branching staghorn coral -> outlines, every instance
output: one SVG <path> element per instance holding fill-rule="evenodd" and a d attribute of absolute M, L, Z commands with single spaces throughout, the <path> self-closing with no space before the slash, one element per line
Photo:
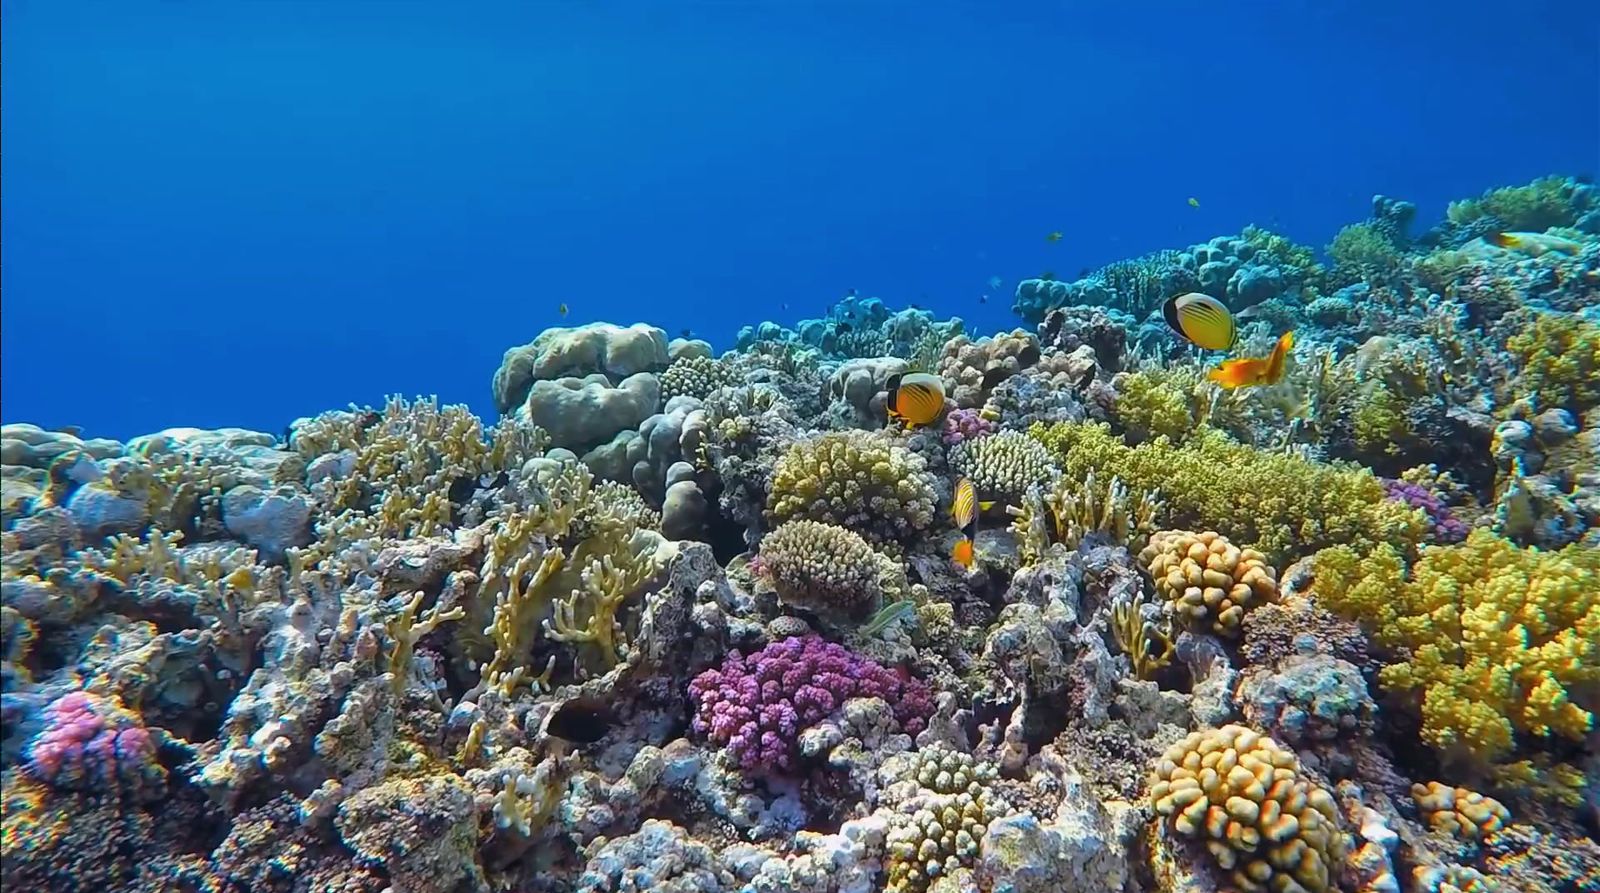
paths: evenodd
<path fill-rule="evenodd" d="M 1395 549 L 1382 545 L 1365 556 L 1346 546 L 1325 549 L 1316 555 L 1314 592 L 1320 604 L 1363 622 L 1381 645 L 1405 650 L 1409 657 L 1382 670 L 1378 679 L 1388 689 L 1420 698 L 1423 740 L 1448 756 L 1463 757 L 1482 770 L 1513 760 L 1499 771 L 1503 778 L 1538 774 L 1529 759 L 1519 759 L 1518 746 L 1553 739 L 1582 740 L 1594 726 L 1594 714 L 1580 703 L 1600 677 L 1600 554 L 1577 545 L 1553 552 L 1522 548 L 1480 527 L 1459 544 L 1427 547 L 1409 572 Z M 1575 770 L 1556 766 L 1557 778 L 1572 779 Z M 1578 792 L 1568 786 L 1562 799 L 1574 802 Z"/>
<path fill-rule="evenodd" d="M 418 591 L 397 616 L 386 623 L 386 630 L 393 642 L 389 670 L 393 678 L 393 690 L 396 697 L 404 693 L 416 644 L 447 621 L 463 619 L 465 611 L 460 605 L 442 612 L 437 602 L 419 617 L 418 612 L 426 596 L 424 592 Z"/>
<path fill-rule="evenodd" d="M 1011 528 L 1017 539 L 1020 556 L 1024 565 L 1037 564 L 1050 544 L 1059 543 L 1075 550 L 1087 535 L 1098 534 L 1107 542 L 1137 550 L 1156 528 L 1156 518 L 1163 505 L 1158 493 L 1142 491 L 1136 496 L 1115 476 L 1103 488 L 1092 469 L 1081 481 L 1063 475 L 1047 488 L 1031 486 L 1017 506 L 1008 506 L 1007 510 L 1013 517 Z"/>
<path fill-rule="evenodd" d="M 1277 565 L 1316 549 L 1342 543 L 1367 548 L 1384 541 L 1413 546 L 1424 536 L 1424 519 L 1419 511 L 1385 499 L 1383 484 L 1366 469 L 1247 447 L 1214 430 L 1201 431 L 1180 447 L 1163 438 L 1130 447 L 1102 424 L 1035 425 L 1029 432 L 1049 449 L 1069 478 L 1082 478 L 1093 472 L 1106 478 L 1117 477 L 1131 490 L 1162 493 L 1164 523 L 1219 530 L 1240 544 L 1258 549 Z"/>

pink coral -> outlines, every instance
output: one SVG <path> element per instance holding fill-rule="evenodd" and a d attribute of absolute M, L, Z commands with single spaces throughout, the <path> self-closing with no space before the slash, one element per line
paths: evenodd
<path fill-rule="evenodd" d="M 773 643 L 751 655 L 729 654 L 721 668 L 704 671 L 692 681 L 689 692 L 697 706 L 693 730 L 727 749 L 744 770 L 789 772 L 795 767 L 797 739 L 804 730 L 819 723 L 851 697 L 878 697 L 890 704 L 904 732 L 919 733 L 932 711 L 931 693 L 926 685 L 903 671 L 890 670 L 839 645 L 810 634 Z"/>
<path fill-rule="evenodd" d="M 73 691 L 55 700 L 44 712 L 44 727 L 28 743 L 25 765 L 30 774 L 59 788 L 92 792 L 149 790 L 158 787 L 165 781 L 165 771 L 156 760 L 156 743 L 138 716 L 111 699 L 84 691 Z"/>
<path fill-rule="evenodd" d="M 998 429 L 996 423 L 982 416 L 980 410 L 971 408 L 957 408 L 946 414 L 943 426 L 942 439 L 946 446 L 951 446 L 992 433 Z"/>

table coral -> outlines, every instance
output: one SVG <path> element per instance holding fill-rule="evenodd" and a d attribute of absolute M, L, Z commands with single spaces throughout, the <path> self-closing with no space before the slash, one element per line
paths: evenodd
<path fill-rule="evenodd" d="M 727 657 L 720 668 L 705 671 L 694 679 L 688 692 L 696 705 L 693 729 L 724 749 L 744 770 L 788 772 L 796 768 L 798 734 L 821 721 L 851 697 L 879 697 L 890 704 L 903 730 L 911 735 L 921 730 L 933 708 L 928 686 L 903 672 L 891 670 L 814 635 L 775 642 L 748 656 L 735 652 Z"/>
<path fill-rule="evenodd" d="M 794 443 L 777 461 L 771 482 L 767 511 L 771 520 L 778 523 L 798 518 L 834 524 L 876 539 L 901 540 L 932 525 L 935 514 L 934 476 L 925 471 L 925 461 L 898 440 L 883 433 L 851 430 L 825 433 Z"/>
<path fill-rule="evenodd" d="M 844 528 L 805 520 L 795 520 L 782 525 L 762 540 L 759 556 L 761 573 L 773 584 L 783 602 L 805 609 L 825 613 L 856 614 L 877 603 L 881 594 L 878 580 L 880 569 L 878 557 L 861 537 Z"/>
<path fill-rule="evenodd" d="M 1278 596 L 1276 571 L 1267 565 L 1264 556 L 1253 549 L 1241 549 L 1213 531 L 1197 533 L 1180 530 L 1156 532 L 1139 556 L 1154 580 L 1157 592 L 1164 597 L 1181 621 L 1192 628 L 1207 629 L 1220 636 L 1237 637 L 1246 612 L 1260 605 L 1274 602 Z"/>
<path fill-rule="evenodd" d="M 1167 750 L 1153 769 L 1149 796 L 1152 806 L 1180 836 L 1202 839 L 1220 868 L 1230 873 L 1231 880 L 1245 891 L 1311 892 L 1336 891 L 1335 879 L 1345 850 L 1334 797 L 1303 775 L 1294 754 L 1258 732 L 1236 725 L 1194 732 Z"/>
<path fill-rule="evenodd" d="M 1581 704 L 1583 690 L 1600 680 L 1600 553 L 1576 546 L 1553 552 L 1522 548 L 1486 530 L 1476 529 L 1461 544 L 1427 547 L 1408 574 L 1393 547 L 1380 547 L 1364 558 L 1351 547 L 1333 547 L 1316 555 L 1314 592 L 1320 603 L 1364 622 L 1380 644 L 1409 651 L 1409 657 L 1382 670 L 1379 679 L 1386 688 L 1420 696 L 1423 740 L 1439 750 L 1464 752 L 1482 763 L 1496 763 L 1513 754 L 1520 734 L 1534 741 L 1549 738 L 1583 739 L 1593 727 L 1593 714 Z"/>
<path fill-rule="evenodd" d="M 1213 430 L 1203 430 L 1181 446 L 1161 438 L 1131 448 L 1102 424 L 1035 425 L 1029 433 L 1048 448 L 1066 475 L 1080 479 L 1093 470 L 1106 479 L 1116 476 L 1131 490 L 1162 493 L 1165 523 L 1214 529 L 1280 563 L 1330 545 L 1350 544 L 1367 549 L 1379 543 L 1415 544 L 1421 540 L 1425 529 L 1421 512 L 1386 500 L 1381 482 L 1368 471 L 1351 465 L 1322 463 L 1301 456 L 1244 446 Z"/>

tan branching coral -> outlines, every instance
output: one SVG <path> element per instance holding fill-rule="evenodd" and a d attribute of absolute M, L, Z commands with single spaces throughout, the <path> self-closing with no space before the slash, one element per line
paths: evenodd
<path fill-rule="evenodd" d="M 385 628 L 393 642 L 389 669 L 393 679 L 393 690 L 397 696 L 404 693 L 416 644 L 446 622 L 463 618 L 466 611 L 460 606 L 441 611 L 437 602 L 419 617 L 418 613 L 426 596 L 424 592 L 418 591 L 397 616 L 388 621 Z"/>
<path fill-rule="evenodd" d="M 1432 828 L 1464 840 L 1477 841 L 1505 827 L 1511 820 L 1510 811 L 1497 800 L 1462 787 L 1452 787 L 1436 781 L 1412 785 L 1412 796 L 1428 825 Z"/>
<path fill-rule="evenodd" d="M 775 524 L 800 518 L 842 526 L 878 540 L 901 540 L 930 526 L 935 516 L 934 476 L 925 471 L 925 461 L 887 433 L 851 430 L 820 434 L 793 444 L 776 462 L 768 500 L 768 516 Z"/>
<path fill-rule="evenodd" d="M 1145 616 L 1144 608 L 1147 603 L 1141 592 L 1138 598 L 1115 601 L 1112 606 L 1111 630 L 1118 647 L 1129 659 L 1136 676 L 1142 680 L 1150 680 L 1162 669 L 1169 666 L 1175 653 L 1174 632 L 1169 615 L 1163 615 L 1159 622 Z"/>
<path fill-rule="evenodd" d="M 999 500 L 1014 503 L 1021 500 L 1030 487 L 1052 485 L 1059 473 L 1047 450 L 1033 439 L 1017 431 L 1003 431 L 992 435 L 962 442 L 954 447 L 950 455 L 951 466 L 959 473 L 971 479 L 981 498 Z"/>
<path fill-rule="evenodd" d="M 759 556 L 761 570 L 785 603 L 808 610 L 824 613 L 858 614 L 877 603 L 881 597 L 878 555 L 860 536 L 845 528 L 804 520 L 797 520 L 783 524 L 762 540 Z"/>
<path fill-rule="evenodd" d="M 1156 517 L 1162 508 L 1159 494 L 1142 491 L 1135 496 L 1115 476 L 1103 488 L 1092 470 L 1081 482 L 1062 476 L 1047 488 L 1031 486 L 1016 505 L 1006 506 L 1013 519 L 1011 529 L 1017 540 L 1019 556 L 1024 566 L 1036 564 L 1050 545 L 1060 543 L 1075 550 L 1085 537 L 1095 533 L 1108 543 L 1138 550 L 1156 528 Z"/>
<path fill-rule="evenodd" d="M 1202 840 L 1220 868 L 1230 873 L 1232 882 L 1248 893 L 1323 893 L 1336 890 L 1335 880 L 1346 846 L 1338 824 L 1338 810 L 1331 794 L 1304 776 L 1293 753 L 1257 732 L 1237 724 L 1194 732 L 1167 750 L 1156 764 L 1150 780 L 1150 803 L 1178 835 Z"/>
<path fill-rule="evenodd" d="M 1207 629 L 1220 636 L 1236 637 L 1246 612 L 1254 607 L 1276 601 L 1278 596 L 1276 571 L 1267 565 L 1263 555 L 1252 549 L 1241 549 L 1214 531 L 1196 533 L 1180 530 L 1156 533 L 1139 556 L 1153 578 L 1158 593 L 1164 597 L 1182 622 L 1192 628 Z"/>

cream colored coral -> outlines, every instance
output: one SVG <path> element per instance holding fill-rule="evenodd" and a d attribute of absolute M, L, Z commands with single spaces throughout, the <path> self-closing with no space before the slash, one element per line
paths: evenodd
<path fill-rule="evenodd" d="M 1273 891 L 1277 893 L 1319 893 L 1336 890 L 1333 880 L 1343 857 L 1345 844 L 1333 796 L 1303 776 L 1294 754 L 1260 733 L 1237 724 L 1194 732 L 1168 749 L 1156 764 L 1150 783 L 1150 803 L 1178 835 L 1203 840 L 1219 867 L 1244 891 Z"/>
<path fill-rule="evenodd" d="M 894 814 L 887 838 L 886 875 L 885 893 L 924 893 L 934 879 L 973 861 L 989 824 L 1004 815 L 1005 809 L 984 787 L 976 797 L 970 793 L 946 794 L 930 793 L 918 798 L 915 812 Z"/>
<path fill-rule="evenodd" d="M 850 430 L 820 434 L 793 444 L 776 462 L 769 493 L 768 516 L 775 523 L 801 518 L 838 525 L 878 540 L 903 539 L 931 525 L 935 515 L 934 477 L 925 470 L 925 461 L 893 437 L 881 432 Z"/>
<path fill-rule="evenodd" d="M 1157 589 L 1181 621 L 1192 628 L 1207 628 L 1217 635 L 1237 637 L 1245 612 L 1260 605 L 1275 602 L 1278 597 L 1276 571 L 1267 565 L 1264 556 L 1253 549 L 1240 549 L 1218 533 L 1172 530 L 1155 533 L 1139 557 L 1148 569 Z"/>
<path fill-rule="evenodd" d="M 1454 787 L 1434 781 L 1412 786 L 1412 795 L 1428 825 L 1432 828 L 1462 839 L 1476 841 L 1501 829 L 1510 822 L 1510 811 L 1497 800 L 1462 787 Z"/>
<path fill-rule="evenodd" d="M 1048 486 L 1053 483 L 1058 472 L 1046 449 L 1031 437 L 1015 431 L 1003 431 L 992 435 L 962 442 L 953 449 L 950 455 L 950 462 L 957 472 L 971 479 L 981 499 L 1019 503 L 1032 485 Z"/>
<path fill-rule="evenodd" d="M 731 367 L 709 357 L 687 356 L 675 359 L 660 376 L 662 399 L 667 400 L 679 395 L 688 395 L 702 400 L 719 388 L 735 384 L 738 376 Z"/>
<path fill-rule="evenodd" d="M 760 567 L 785 603 L 813 611 L 855 613 L 876 603 L 880 595 L 879 577 L 880 570 L 876 554 L 861 537 L 847 529 L 813 521 L 797 520 L 782 525 L 765 537 L 760 546 Z"/>
<path fill-rule="evenodd" d="M 955 337 L 946 343 L 938 362 L 938 372 L 945 380 L 949 395 L 958 407 L 975 408 L 982 405 L 996 385 L 1013 375 L 1038 363 L 1041 355 L 1038 338 L 1018 328 L 1011 332 L 973 340 L 964 335 Z"/>

